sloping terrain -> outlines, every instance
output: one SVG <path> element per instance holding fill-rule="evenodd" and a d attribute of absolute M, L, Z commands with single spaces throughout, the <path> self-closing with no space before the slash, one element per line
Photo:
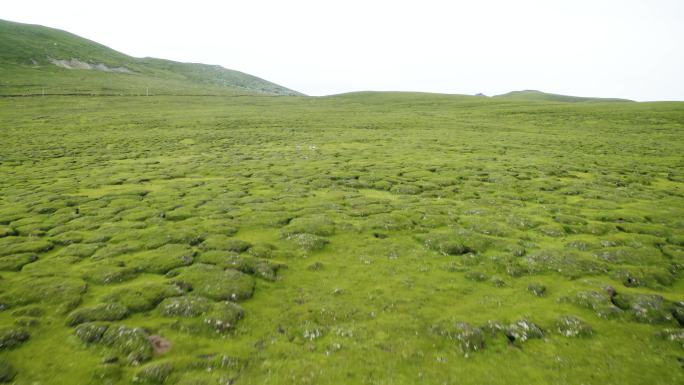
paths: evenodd
<path fill-rule="evenodd" d="M 360 93 L 322 98 L 222 97 L 71 97 L 1 98 L 0 195 L 0 381 L 22 384 L 412 384 L 684 384 L 684 279 L 684 103 L 563 103 L 422 94 Z"/>
<path fill-rule="evenodd" d="M 534 90 L 526 90 L 522 91 L 515 91 L 500 95 L 493 96 L 496 98 L 520 101 L 534 101 L 555 102 L 578 103 L 585 103 L 589 102 L 598 103 L 623 102 L 629 102 L 631 100 L 614 98 L 604 98 L 582 97 L 552 94 Z"/>
<path fill-rule="evenodd" d="M 160 59 L 131 57 L 99 44 L 64 31 L 41 26 L 24 24 L 0 20 L 0 95 L 51 94 L 120 94 L 127 95 L 166 94 L 187 95 L 191 94 L 214 95 L 246 95 L 253 94 L 276 95 L 302 95 L 297 92 L 251 75 L 217 66 L 191 63 L 182 63 Z"/>

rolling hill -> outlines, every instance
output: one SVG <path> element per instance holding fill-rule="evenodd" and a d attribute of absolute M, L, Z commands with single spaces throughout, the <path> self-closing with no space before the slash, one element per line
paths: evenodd
<path fill-rule="evenodd" d="M 142 95 L 146 94 L 219 95 L 303 95 L 298 92 L 248 74 L 214 65 L 178 62 L 153 58 L 135 58 L 113 50 L 105 46 L 62 30 L 39 26 L 0 20 L 0 95 L 55 94 L 107 94 Z"/>
<path fill-rule="evenodd" d="M 95 42 L 65 31 L 38 25 L 24 24 L 0 19 L 0 96 L 17 95 L 66 95 L 70 94 L 99 95 L 210 95 L 230 96 L 241 95 L 303 96 L 303 94 L 252 75 L 214 65 L 195 63 L 185 63 L 151 57 L 139 58 L 132 57 Z M 625 99 L 568 96 L 532 90 L 524 90 L 493 96 L 493 99 L 519 102 L 599 103 L 630 102 Z M 374 92 L 354 92 L 349 95 L 364 95 L 372 98 L 379 94 L 388 96 L 405 94 L 401 92 L 380 93 Z M 469 97 L 464 95 L 452 95 L 462 97 Z"/>
<path fill-rule="evenodd" d="M 613 102 L 628 102 L 632 101 L 627 99 L 609 98 L 581 97 L 547 93 L 535 90 L 525 90 L 521 91 L 515 91 L 500 95 L 494 96 L 494 98 L 521 101 L 532 101 L 555 102 L 577 103 L 588 102 L 596 102 L 600 103 Z"/>

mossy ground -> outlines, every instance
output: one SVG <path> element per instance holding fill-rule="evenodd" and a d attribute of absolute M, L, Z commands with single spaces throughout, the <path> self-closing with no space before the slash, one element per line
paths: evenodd
<path fill-rule="evenodd" d="M 228 384 L 524 384 L 672 384 L 684 382 L 681 329 L 684 255 L 684 103 L 545 103 L 434 95 L 364 93 L 323 98 L 277 97 L 43 97 L 1 99 L 0 196 L 0 338 L 0 377 L 21 384 L 118 384 L 135 383 Z M 191 316 L 175 315 L 168 306 L 192 306 Z"/>

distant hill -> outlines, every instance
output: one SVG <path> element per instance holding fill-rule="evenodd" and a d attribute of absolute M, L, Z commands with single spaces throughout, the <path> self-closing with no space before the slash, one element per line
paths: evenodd
<path fill-rule="evenodd" d="M 135 58 L 116 51 L 100 44 L 61 30 L 40 26 L 0 20 L 0 95 L 17 94 L 127 94 L 149 94 L 254 95 L 303 95 L 298 92 L 248 74 L 214 65 L 187 63 L 151 58 Z"/>
<path fill-rule="evenodd" d="M 627 99 L 607 98 L 581 97 L 545 93 L 536 90 L 525 90 L 521 91 L 515 91 L 500 95 L 494 96 L 494 98 L 527 101 L 565 102 L 567 103 L 590 102 L 630 102 L 632 101 Z"/>

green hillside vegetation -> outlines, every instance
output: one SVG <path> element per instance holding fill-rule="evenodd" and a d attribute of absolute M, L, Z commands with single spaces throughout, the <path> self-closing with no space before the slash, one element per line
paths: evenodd
<path fill-rule="evenodd" d="M 299 95 L 299 93 L 251 75 L 217 66 L 189 63 L 181 63 L 168 60 L 149 58 L 133 58 L 91 41 L 61 30 L 0 20 L 0 95 L 53 94 L 107 94 L 126 95 L 165 94 L 188 95 L 192 94 L 207 95 L 235 95 L 256 94 L 279 95 Z M 71 69 L 60 67 L 56 63 L 77 68 Z M 82 69 L 88 65 L 93 69 Z"/>
<path fill-rule="evenodd" d="M 496 98 L 506 99 L 510 100 L 531 101 L 558 102 L 580 103 L 583 102 L 606 103 L 613 102 L 628 102 L 631 100 L 612 98 L 604 98 L 582 97 L 552 94 L 534 90 L 526 90 L 522 91 L 515 91 L 500 95 L 494 96 Z"/>
<path fill-rule="evenodd" d="M 0 383 L 67 385 L 178 384 L 182 385 L 485 384 L 682 384 L 684 375 L 684 103 L 557 100 L 391 92 L 359 92 L 325 97 L 283 96 L 234 86 L 243 76 L 214 67 L 128 57 L 60 31 L 4 22 L 1 44 L 3 93 L 37 92 L 44 83 L 86 95 L 6 96 L 0 103 Z M 73 53 L 111 68 L 125 67 L 134 73 L 60 69 L 45 57 L 70 61 Z M 169 95 L 130 96 L 153 81 Z M 59 39 L 55 52 L 40 44 Z"/>

